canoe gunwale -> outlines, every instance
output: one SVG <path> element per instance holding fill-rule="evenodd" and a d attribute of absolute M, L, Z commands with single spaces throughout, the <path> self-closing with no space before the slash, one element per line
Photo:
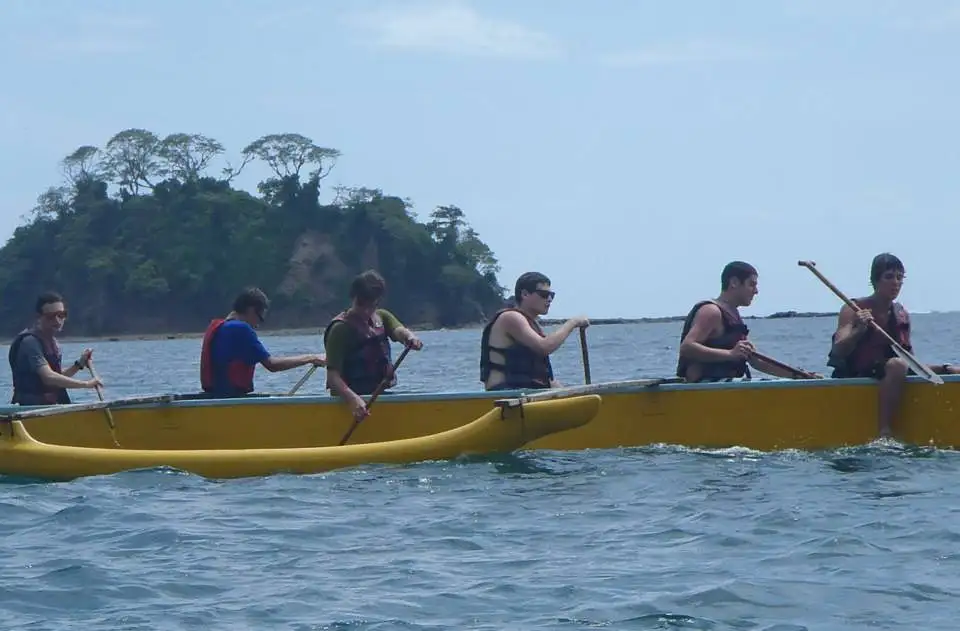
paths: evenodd
<path fill-rule="evenodd" d="M 0 407 L 0 423 L 40 417 L 59 416 L 65 414 L 110 408 L 139 409 L 166 406 L 177 408 L 200 407 L 303 405 L 342 405 L 341 398 L 327 394 L 315 395 L 288 395 L 284 393 L 262 393 L 254 396 L 222 399 L 199 397 L 195 394 L 168 394 L 122 398 L 102 402 L 78 403 L 56 406 L 19 406 L 10 404 Z M 821 388 L 877 386 L 877 382 L 869 378 L 780 379 L 776 378 L 702 383 L 677 382 L 666 377 L 625 381 L 602 382 L 594 384 L 589 388 L 601 388 L 596 392 L 606 395 L 632 394 L 656 391 L 664 393 L 709 390 L 744 391 L 774 388 Z M 382 395 L 377 402 L 386 405 L 414 402 L 439 402 L 459 400 L 487 400 L 499 407 L 514 407 L 520 402 L 534 402 L 532 393 L 519 389 L 498 391 L 396 392 Z M 592 393 L 583 385 L 542 392 L 544 400 L 577 396 Z M 912 375 L 907 378 L 907 383 L 943 387 Z M 960 375 L 944 375 L 945 384 L 960 382 Z"/>

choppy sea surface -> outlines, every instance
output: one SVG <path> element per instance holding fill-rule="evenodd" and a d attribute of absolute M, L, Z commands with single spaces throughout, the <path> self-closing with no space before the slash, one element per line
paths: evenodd
<path fill-rule="evenodd" d="M 399 466 L 366 466 L 313 476 L 284 475 L 217 482 L 172 470 L 141 471 L 55 483 L 0 478 L 0 516 L 5 542 L 0 568 L 0 629 L 166 630 L 181 629 L 387 630 L 494 629 L 653 629 L 754 630 L 957 629 L 960 591 L 960 453 L 879 443 L 837 451 L 762 453 L 743 449 L 695 450 L 673 447 L 533 453 Z M 96 362 L 110 396 L 197 390 L 199 339 L 195 340 L 94 342 Z M 671 375 L 674 368 L 680 323 L 595 326 L 588 333 L 593 381 Z M 479 330 L 422 332 L 425 349 L 408 357 L 401 369 L 399 392 L 477 390 Z M 833 318 L 748 321 L 758 350 L 822 374 Z M 930 363 L 957 360 L 960 314 L 923 314 L 914 316 L 916 353 Z M 574 335 L 554 357 L 558 378 L 566 384 L 583 383 L 580 348 Z M 319 352 L 319 336 L 263 338 L 274 353 Z M 303 370 L 272 374 L 258 369 L 258 390 L 289 390 Z M 318 374 L 301 392 L 321 393 L 324 381 Z M 9 398 L 9 369 L 3 369 L 0 395 Z M 65 359 L 71 360 L 85 345 L 65 344 Z"/>

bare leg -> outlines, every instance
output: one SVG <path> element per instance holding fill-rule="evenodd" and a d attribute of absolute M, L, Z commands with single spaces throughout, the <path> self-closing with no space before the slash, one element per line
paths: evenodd
<path fill-rule="evenodd" d="M 908 364 L 900 358 L 894 358 L 887 361 L 884 370 L 885 374 L 879 385 L 879 432 L 881 437 L 889 437 L 892 432 L 892 420 L 899 404 L 908 371 Z"/>

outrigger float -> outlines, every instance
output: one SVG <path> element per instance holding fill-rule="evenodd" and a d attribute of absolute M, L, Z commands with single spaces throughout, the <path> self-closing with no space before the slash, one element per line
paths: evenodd
<path fill-rule="evenodd" d="M 354 421 L 340 402 L 322 401 L 315 397 L 265 397 L 219 400 L 192 400 L 174 395 L 146 396 L 85 404 L 24 408 L 8 407 L 0 421 L 0 474 L 59 480 L 165 466 L 213 478 L 230 478 L 286 473 L 308 474 L 371 463 L 400 464 L 475 455 L 511 452 L 549 434 L 582 426 L 595 417 L 601 406 L 601 396 L 590 394 L 554 400 L 499 406 L 488 404 L 471 417 L 449 418 L 442 430 L 419 433 L 412 430 L 402 437 L 352 441 L 341 445 Z M 357 435 L 373 419 L 376 425 L 397 421 L 395 407 L 386 399 L 358 428 Z M 454 415 L 462 410 L 445 410 Z"/>
<path fill-rule="evenodd" d="M 169 466 L 211 477 L 255 476 L 279 472 L 310 473 L 369 463 L 402 463 L 517 450 L 579 450 L 664 445 L 712 448 L 740 446 L 760 450 L 820 450 L 867 444 L 877 438 L 877 383 L 871 379 L 762 380 L 691 384 L 672 379 L 648 379 L 603 383 L 532 393 L 517 391 L 385 395 L 350 435 L 349 444 L 338 446 L 354 425 L 348 408 L 330 396 L 276 395 L 234 399 L 204 399 L 189 396 L 167 395 L 38 408 L 0 407 L 0 474 L 62 479 L 156 466 Z M 948 375 L 940 386 L 910 376 L 894 426 L 894 438 L 904 443 L 949 448 L 960 446 L 960 376 Z M 105 411 L 110 410 L 115 431 L 106 422 Z"/>

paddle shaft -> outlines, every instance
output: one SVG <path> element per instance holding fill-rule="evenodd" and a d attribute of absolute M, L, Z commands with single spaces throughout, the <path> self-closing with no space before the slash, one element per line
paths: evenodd
<path fill-rule="evenodd" d="M 388 386 L 390 376 L 383 379 L 372 394 L 366 406 L 368 412 L 376 400 Z M 347 442 L 364 417 L 354 420 L 351 426 L 338 444 L 341 446 Z M 397 370 L 412 347 L 407 345 L 393 365 L 392 375 L 395 375 Z"/>
<path fill-rule="evenodd" d="M 799 376 L 806 378 L 816 378 L 815 374 L 811 372 L 793 367 L 770 357 L 754 351 L 753 355 L 763 361 Z"/>
<path fill-rule="evenodd" d="M 591 382 L 591 377 L 589 356 L 586 333 L 586 327 L 580 327 L 579 332 L 582 356 L 585 383 L 589 385 Z"/>
<path fill-rule="evenodd" d="M 288 393 L 288 396 L 292 396 L 301 388 L 317 369 L 319 366 L 313 365 L 294 386 Z"/>
<path fill-rule="evenodd" d="M 120 447 L 116 434 L 116 426 L 112 415 L 112 411 L 108 408 L 103 408 L 108 425 L 110 429 L 111 436 L 116 446 Z M 87 363 L 87 367 L 91 375 L 95 379 L 100 379 L 94 367 L 92 360 L 88 359 Z M 101 402 L 105 400 L 101 386 L 97 385 L 95 389 L 98 397 Z"/>

